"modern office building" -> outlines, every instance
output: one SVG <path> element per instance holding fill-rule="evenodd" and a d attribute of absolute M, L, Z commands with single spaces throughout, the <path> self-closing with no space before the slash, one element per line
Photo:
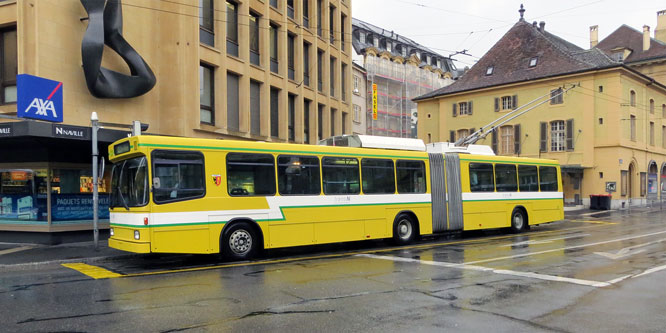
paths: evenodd
<path fill-rule="evenodd" d="M 27 74 L 61 82 L 63 123 L 0 118 L 0 232 L 41 232 L 52 239 L 61 232 L 92 229 L 90 116 L 95 111 L 102 122 L 125 124 L 137 120 L 150 125 L 146 134 L 282 142 L 315 143 L 321 138 L 351 132 L 351 0 L 228 0 L 143 1 L 135 0 L 102 1 L 0 0 L 0 83 L 0 116 L 13 117 L 23 111 L 16 108 L 22 87 L 17 87 L 17 75 Z M 100 131 L 100 151 L 105 155 L 108 144 L 128 134 L 126 129 L 105 128 Z M 109 213 L 103 208 L 107 203 L 103 194 L 101 201 L 102 222 Z M 107 165 L 107 175 L 100 185 L 102 193 L 109 190 Z"/>

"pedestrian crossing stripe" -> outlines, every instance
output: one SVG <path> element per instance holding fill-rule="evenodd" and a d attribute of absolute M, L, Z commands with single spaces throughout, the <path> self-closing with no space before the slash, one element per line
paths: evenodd
<path fill-rule="evenodd" d="M 65 263 L 67 264 L 62 264 L 62 266 L 78 271 L 82 273 L 95 279 L 102 279 L 122 277 L 122 274 L 116 273 L 100 267 L 87 264 L 83 263 Z"/>

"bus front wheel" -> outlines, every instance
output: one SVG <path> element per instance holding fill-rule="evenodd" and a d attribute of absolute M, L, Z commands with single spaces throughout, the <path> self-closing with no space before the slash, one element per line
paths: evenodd
<path fill-rule="evenodd" d="M 515 233 L 519 233 L 523 231 L 527 228 L 527 216 L 525 212 L 521 209 L 519 208 L 515 208 L 512 213 L 511 218 L 511 232 Z"/>
<path fill-rule="evenodd" d="M 415 239 L 416 235 L 416 226 L 414 221 L 409 215 L 405 214 L 399 214 L 394 223 L 393 232 L 393 239 L 396 244 L 401 245 L 409 244 Z"/>
<path fill-rule="evenodd" d="M 257 247 L 258 238 L 253 228 L 247 222 L 241 222 L 234 224 L 224 231 L 222 242 L 222 255 L 230 259 L 237 260 L 244 260 L 251 259 L 255 254 Z"/>

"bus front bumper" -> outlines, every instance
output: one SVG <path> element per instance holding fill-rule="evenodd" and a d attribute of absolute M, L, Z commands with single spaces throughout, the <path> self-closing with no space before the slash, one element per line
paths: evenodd
<path fill-rule="evenodd" d="M 109 238 L 108 243 L 109 247 L 124 251 L 136 253 L 151 253 L 150 247 L 150 243 L 140 242 L 125 241 L 112 238 Z"/>

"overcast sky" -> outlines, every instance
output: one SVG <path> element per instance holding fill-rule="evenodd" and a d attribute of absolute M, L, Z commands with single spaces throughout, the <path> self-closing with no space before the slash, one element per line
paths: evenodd
<path fill-rule="evenodd" d="M 599 39 L 600 41 L 624 23 L 642 32 L 643 25 L 650 25 L 652 38 L 658 17 L 655 12 L 666 9 L 666 0 L 559 0 L 555 1 L 533 0 L 461 0 L 457 1 L 441 0 L 352 0 L 352 16 L 409 38 L 438 52 L 444 56 L 465 49 L 474 57 L 462 55 L 454 56 L 458 68 L 470 66 L 490 48 L 518 21 L 520 4 L 525 4 L 525 18 L 528 22 L 537 21 L 546 21 L 545 29 L 554 34 L 584 48 L 589 48 L 589 26 L 599 25 Z"/>

